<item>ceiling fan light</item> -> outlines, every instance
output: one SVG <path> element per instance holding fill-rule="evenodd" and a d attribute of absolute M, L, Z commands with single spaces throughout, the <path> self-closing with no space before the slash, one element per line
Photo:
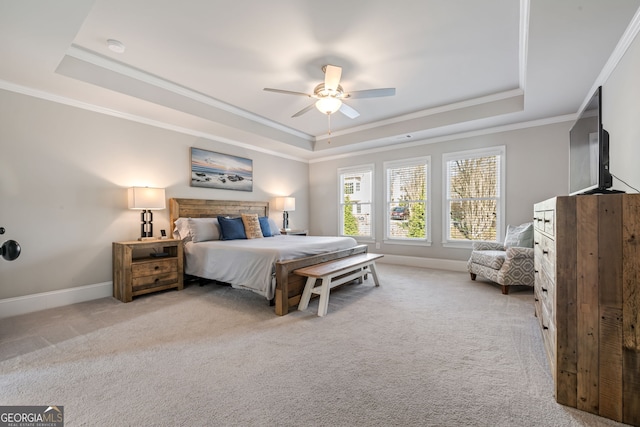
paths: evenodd
<path fill-rule="evenodd" d="M 332 97 L 325 97 L 319 99 L 315 104 L 316 108 L 321 112 L 328 115 L 332 114 L 339 110 L 342 104 L 342 102 L 340 99 Z"/>

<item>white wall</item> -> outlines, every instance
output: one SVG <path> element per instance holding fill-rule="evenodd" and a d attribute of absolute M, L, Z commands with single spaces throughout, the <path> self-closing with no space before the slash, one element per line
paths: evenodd
<path fill-rule="evenodd" d="M 637 189 L 640 189 L 640 168 L 638 164 L 640 157 L 640 37 L 636 36 L 623 57 L 603 86 L 603 127 L 610 133 L 610 170 L 612 174 L 628 183 Z M 632 193 L 637 193 L 614 177 L 613 188 Z"/>
<path fill-rule="evenodd" d="M 308 164 L 234 146 L 179 133 L 6 91 L 0 91 L 0 225 L 8 230 L 0 239 L 0 243 L 7 239 L 17 240 L 22 245 L 22 253 L 16 261 L 8 262 L 0 259 L 0 299 L 108 282 L 112 280 L 111 245 L 113 241 L 136 239 L 139 235 L 140 213 L 127 209 L 127 188 L 134 185 L 165 187 L 167 198 L 178 197 L 231 200 L 273 201 L 275 196 L 290 195 L 296 196 L 296 211 L 289 213 L 292 228 L 308 228 Z M 253 193 L 190 187 L 190 150 L 192 146 L 253 159 L 254 185 Z M 157 236 L 160 229 L 168 229 L 169 209 L 154 212 L 154 231 Z M 281 224 L 282 213 L 274 210 L 272 203 L 271 217 Z"/>
<path fill-rule="evenodd" d="M 382 245 L 380 249 L 370 246 L 371 251 L 393 255 L 455 260 L 467 260 L 470 250 L 443 247 L 442 205 L 443 185 L 442 154 L 446 153 L 495 146 L 506 146 L 506 224 L 518 224 L 532 220 L 533 203 L 561 194 L 568 194 L 568 138 L 571 121 L 523 129 L 450 140 L 444 142 L 418 145 L 412 144 L 403 148 L 395 148 L 391 150 L 362 153 L 345 158 L 314 163 L 310 164 L 310 218 L 312 234 L 338 234 L 338 183 L 337 168 L 374 163 L 374 190 L 376 241 Z M 383 221 L 386 216 L 384 210 L 385 191 L 383 179 L 383 161 L 415 158 L 419 156 L 431 156 L 432 241 L 432 247 L 394 244 L 383 244 Z"/>

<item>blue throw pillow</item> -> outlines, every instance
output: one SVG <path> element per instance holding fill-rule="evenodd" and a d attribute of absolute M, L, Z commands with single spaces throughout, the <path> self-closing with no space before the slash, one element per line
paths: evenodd
<path fill-rule="evenodd" d="M 264 237 L 272 237 L 271 228 L 268 221 L 268 217 L 258 217 L 262 233 Z"/>
<path fill-rule="evenodd" d="M 246 235 L 243 222 L 241 217 L 235 218 L 229 218 L 218 216 L 218 222 L 221 228 L 222 240 L 247 239 Z"/>

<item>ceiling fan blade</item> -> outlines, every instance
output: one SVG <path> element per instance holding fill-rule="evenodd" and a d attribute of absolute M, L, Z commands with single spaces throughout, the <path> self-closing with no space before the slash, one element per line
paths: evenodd
<path fill-rule="evenodd" d="M 299 111 L 292 116 L 292 118 L 298 117 L 304 114 L 309 111 L 315 107 L 315 103 L 312 103 L 312 104 Z"/>
<path fill-rule="evenodd" d="M 262 90 L 273 92 L 285 94 L 303 96 L 310 97 L 314 96 L 313 95 L 305 93 L 292 91 L 278 89 L 270 88 L 265 88 Z"/>
<path fill-rule="evenodd" d="M 354 109 L 343 102 L 339 110 L 341 113 L 348 117 L 352 119 L 356 118 L 360 115 L 359 112 Z"/>
<path fill-rule="evenodd" d="M 340 82 L 342 69 L 341 67 L 330 65 L 326 65 L 325 70 L 324 68 L 325 75 L 324 88 L 331 91 L 336 91 Z"/>
<path fill-rule="evenodd" d="M 382 88 L 380 89 L 375 89 L 356 91 L 350 92 L 344 95 L 345 98 L 369 98 L 376 97 L 395 96 L 395 88 Z"/>

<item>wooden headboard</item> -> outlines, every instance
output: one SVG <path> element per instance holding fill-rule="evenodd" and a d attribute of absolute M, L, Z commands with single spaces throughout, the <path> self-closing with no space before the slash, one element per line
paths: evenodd
<path fill-rule="evenodd" d="M 197 199 L 173 198 L 169 199 L 170 209 L 170 219 L 171 231 L 175 226 L 175 220 L 181 217 L 186 218 L 202 218 L 222 216 L 237 217 L 244 213 L 254 213 L 260 216 L 269 216 L 269 202 L 235 201 Z"/>

